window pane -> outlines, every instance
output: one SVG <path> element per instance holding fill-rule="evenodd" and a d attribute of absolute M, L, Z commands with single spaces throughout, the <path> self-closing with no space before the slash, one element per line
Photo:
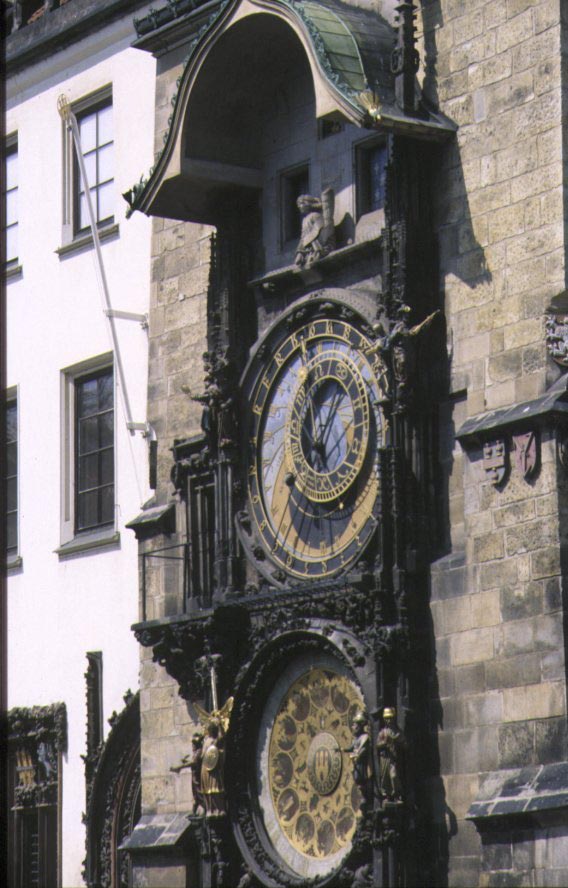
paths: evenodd
<path fill-rule="evenodd" d="M 95 416 L 81 420 L 79 424 L 78 449 L 79 455 L 98 450 L 99 446 L 98 423 L 98 418 Z"/>
<path fill-rule="evenodd" d="M 101 523 L 110 523 L 114 521 L 114 485 L 110 485 L 102 489 L 101 494 Z"/>
<path fill-rule="evenodd" d="M 6 225 L 8 226 L 17 222 L 17 210 L 18 192 L 17 189 L 6 193 Z"/>
<path fill-rule="evenodd" d="M 114 452 L 113 448 L 109 448 L 100 453 L 100 483 L 103 484 L 113 483 L 114 477 Z"/>
<path fill-rule="evenodd" d="M 5 164 L 6 162 L 6 191 L 17 187 L 18 182 L 17 179 L 17 160 L 18 156 L 16 151 L 12 151 L 11 153 L 7 154 Z"/>
<path fill-rule="evenodd" d="M 14 226 L 6 230 L 5 234 L 6 238 L 6 261 L 8 262 L 18 258 L 18 226 Z"/>
<path fill-rule="evenodd" d="M 84 158 L 85 169 L 89 185 L 91 188 L 97 184 L 96 160 L 97 154 L 95 150 L 94 152 L 87 154 Z M 81 187 L 85 184 L 81 182 Z"/>
<path fill-rule="evenodd" d="M 78 415 L 80 418 L 93 415 L 98 409 L 98 380 L 96 378 L 78 383 L 77 390 Z"/>
<path fill-rule="evenodd" d="M 110 372 L 100 377 L 99 376 L 98 402 L 99 410 L 103 410 L 112 409 L 114 401 L 113 394 L 113 373 L 111 370 Z"/>
<path fill-rule="evenodd" d="M 99 416 L 99 447 L 103 448 L 105 447 L 112 446 L 114 441 L 114 430 L 113 413 L 110 411 Z"/>
<path fill-rule="evenodd" d="M 105 147 L 101 148 L 98 153 L 98 182 L 102 183 L 112 179 L 113 177 L 113 164 L 114 146 L 110 144 Z"/>
<path fill-rule="evenodd" d="M 79 477 L 78 479 L 79 491 L 85 491 L 99 486 L 99 454 L 96 452 L 90 455 L 79 458 Z"/>
<path fill-rule="evenodd" d="M 112 217 L 114 212 L 114 182 L 107 183 L 99 188 L 99 203 L 98 222 Z"/>
<path fill-rule="evenodd" d="M 7 516 L 7 546 L 8 550 L 17 550 L 17 513 L 12 513 Z"/>
<path fill-rule="evenodd" d="M 98 490 L 87 493 L 79 494 L 77 501 L 77 529 L 84 529 L 98 525 Z"/>
<path fill-rule="evenodd" d="M 79 216 L 78 225 L 79 229 L 83 229 L 88 227 L 90 223 L 86 200 L 85 194 L 81 194 L 79 204 Z"/>
<path fill-rule="evenodd" d="M 17 479 L 14 477 L 7 479 L 6 490 L 6 496 L 7 508 L 9 512 L 15 511 L 17 508 Z"/>
<path fill-rule="evenodd" d="M 6 468 L 7 476 L 17 475 L 17 444 L 14 442 L 8 444 L 6 450 Z"/>
<path fill-rule="evenodd" d="M 99 129 L 98 138 L 98 144 L 103 145 L 113 140 L 112 127 L 112 105 L 110 104 L 105 107 L 100 109 L 98 113 L 98 125 Z"/>
<path fill-rule="evenodd" d="M 96 112 L 82 117 L 79 121 L 79 126 L 81 145 L 81 149 L 83 153 L 90 151 L 96 147 Z"/>
<path fill-rule="evenodd" d="M 6 406 L 6 438 L 8 442 L 13 442 L 17 440 L 17 404 L 13 403 Z"/>

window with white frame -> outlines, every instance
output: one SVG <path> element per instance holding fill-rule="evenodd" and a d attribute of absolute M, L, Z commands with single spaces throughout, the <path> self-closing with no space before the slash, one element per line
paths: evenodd
<path fill-rule="evenodd" d="M 95 220 L 98 225 L 109 224 L 114 221 L 114 151 L 112 117 L 112 98 L 105 98 L 97 105 L 78 114 L 77 119 L 83 158 Z M 75 156 L 74 189 L 74 224 L 75 234 L 88 230 L 90 223 L 85 189 L 80 173 L 78 160 Z"/>
<path fill-rule="evenodd" d="M 16 395 L 10 391 L 7 396 L 5 410 L 5 472 L 7 547 L 8 564 L 18 555 L 18 408 Z"/>
<path fill-rule="evenodd" d="M 63 373 L 63 414 L 64 420 L 62 461 L 63 497 L 62 544 L 90 536 L 113 533 L 115 522 L 115 391 L 112 355 L 107 354 L 67 369 Z"/>
<path fill-rule="evenodd" d="M 7 267 L 17 266 L 19 254 L 18 245 L 18 149 L 16 140 L 13 138 L 8 141 L 5 151 L 5 177 L 4 181 L 5 231 L 4 229 L 5 247 L 4 257 Z"/>
<path fill-rule="evenodd" d="M 116 229 L 115 220 L 114 139 L 112 86 L 108 85 L 97 91 L 71 103 L 71 108 L 76 117 L 80 137 L 82 158 L 85 168 L 94 215 L 101 237 L 107 236 Z M 72 134 L 64 123 L 63 135 L 63 253 L 76 242 L 82 242 L 90 233 L 90 220 L 87 203 L 87 198 Z"/>

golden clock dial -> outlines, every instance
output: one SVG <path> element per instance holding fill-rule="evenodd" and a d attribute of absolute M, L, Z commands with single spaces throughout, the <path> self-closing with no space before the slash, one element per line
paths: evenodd
<path fill-rule="evenodd" d="M 352 325 L 340 320 L 320 319 L 307 324 L 284 338 L 258 376 L 252 399 L 252 433 L 250 438 L 249 499 L 257 531 L 272 561 L 299 579 L 329 577 L 345 569 L 361 552 L 371 537 L 378 521 L 378 479 L 375 456 L 381 441 L 382 425 L 380 408 L 381 388 L 370 359 L 373 344 Z"/>
<path fill-rule="evenodd" d="M 349 752 L 353 739 L 351 724 L 355 713 L 363 707 L 361 695 L 353 680 L 329 668 L 309 668 L 289 685 L 278 705 L 270 730 L 268 745 L 268 790 L 265 815 L 268 831 L 279 853 L 293 869 L 303 875 L 312 872 L 323 872 L 338 865 L 349 849 L 358 819 L 361 799 L 354 781 Z"/>

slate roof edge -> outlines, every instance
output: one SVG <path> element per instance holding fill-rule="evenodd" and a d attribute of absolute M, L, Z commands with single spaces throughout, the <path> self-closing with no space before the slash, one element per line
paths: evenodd
<path fill-rule="evenodd" d="M 465 421 L 456 433 L 456 439 L 465 447 L 477 444 L 493 432 L 532 421 L 542 422 L 548 417 L 568 416 L 568 374 L 563 374 L 549 390 L 537 398 L 507 407 L 500 408 L 471 417 Z"/>

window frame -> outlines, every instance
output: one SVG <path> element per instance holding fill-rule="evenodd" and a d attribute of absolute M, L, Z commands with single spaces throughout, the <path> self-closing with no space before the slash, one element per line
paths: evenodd
<path fill-rule="evenodd" d="M 311 181 L 311 173 L 310 164 L 308 160 L 280 171 L 279 176 L 280 242 L 281 251 L 286 252 L 297 245 L 301 235 L 301 216 L 299 216 L 299 227 L 297 233 L 290 225 L 290 218 L 293 214 L 292 206 L 300 194 L 310 193 Z M 307 184 L 306 189 L 300 191 L 295 198 L 290 189 L 290 182 L 302 175 L 306 176 Z"/>
<path fill-rule="evenodd" d="M 365 169 L 363 164 L 368 163 L 372 151 L 377 148 L 382 148 L 387 153 L 388 148 L 385 138 L 381 136 L 377 136 L 358 141 L 354 145 L 355 191 L 355 215 L 357 221 L 366 216 L 377 213 L 384 213 L 386 198 L 386 182 L 385 186 L 385 192 L 381 206 L 373 208 L 368 195 L 371 186 L 369 166 Z M 385 172 L 389 157 L 385 157 Z"/>
<path fill-rule="evenodd" d="M 78 210 L 81 185 L 80 172 L 72 134 L 63 121 L 62 138 L 62 158 L 63 162 L 62 177 L 62 247 L 57 251 L 61 256 L 77 247 L 81 247 L 92 242 L 92 236 L 89 225 L 79 229 Z M 106 106 L 114 107 L 112 84 L 108 84 L 70 103 L 73 112 L 79 125 L 81 119 Z M 118 206 L 115 199 L 112 216 L 98 223 L 99 238 L 104 239 L 118 233 L 118 225 L 116 221 L 116 213 Z M 116 153 L 113 159 L 113 176 L 112 181 L 116 186 Z M 115 130 L 113 122 L 112 143 L 115 147 Z"/>
<path fill-rule="evenodd" d="M 13 133 L 5 138 L 4 143 L 4 175 L 2 193 L 3 209 L 2 207 L 3 237 L 3 256 L 4 260 L 3 264 L 4 272 L 9 275 L 13 273 L 21 268 L 20 243 L 20 215 L 16 207 L 16 221 L 12 223 L 8 224 L 7 219 L 7 194 L 15 192 L 18 200 L 20 186 L 18 173 L 19 161 L 18 134 Z M 8 158 L 14 154 L 16 158 L 16 185 L 11 188 L 7 188 L 7 171 L 6 166 Z M 7 233 L 9 228 L 16 229 L 17 247 L 17 251 L 15 256 L 8 258 L 7 252 Z"/>
<path fill-rule="evenodd" d="M 8 539 L 6 535 L 6 563 L 8 568 L 18 567 L 22 564 L 21 555 L 20 512 L 20 407 L 18 386 L 13 386 L 6 390 L 4 398 L 5 421 L 4 425 L 5 435 L 6 455 L 8 443 L 16 443 L 16 475 L 8 476 L 7 460 L 5 464 L 4 482 L 6 486 L 5 515 L 8 515 L 8 500 L 7 481 L 13 476 L 16 480 L 16 507 L 13 511 L 16 515 L 16 544 L 11 552 L 8 547 Z M 16 438 L 14 442 L 9 442 L 7 438 L 7 430 L 6 413 L 11 404 L 16 406 Z M 8 524 L 6 519 L 6 529 Z"/>
<path fill-rule="evenodd" d="M 61 556 L 79 549 L 86 549 L 118 542 L 117 521 L 117 426 L 116 418 L 117 392 L 116 368 L 112 352 L 107 352 L 61 370 L 61 413 L 62 419 L 61 442 L 61 545 L 56 551 Z M 78 383 L 101 374 L 106 370 L 111 370 L 113 374 L 113 484 L 114 488 L 113 503 L 113 518 L 110 522 L 82 529 L 77 529 L 78 477 L 78 455 L 77 434 L 78 423 L 76 395 Z"/>

